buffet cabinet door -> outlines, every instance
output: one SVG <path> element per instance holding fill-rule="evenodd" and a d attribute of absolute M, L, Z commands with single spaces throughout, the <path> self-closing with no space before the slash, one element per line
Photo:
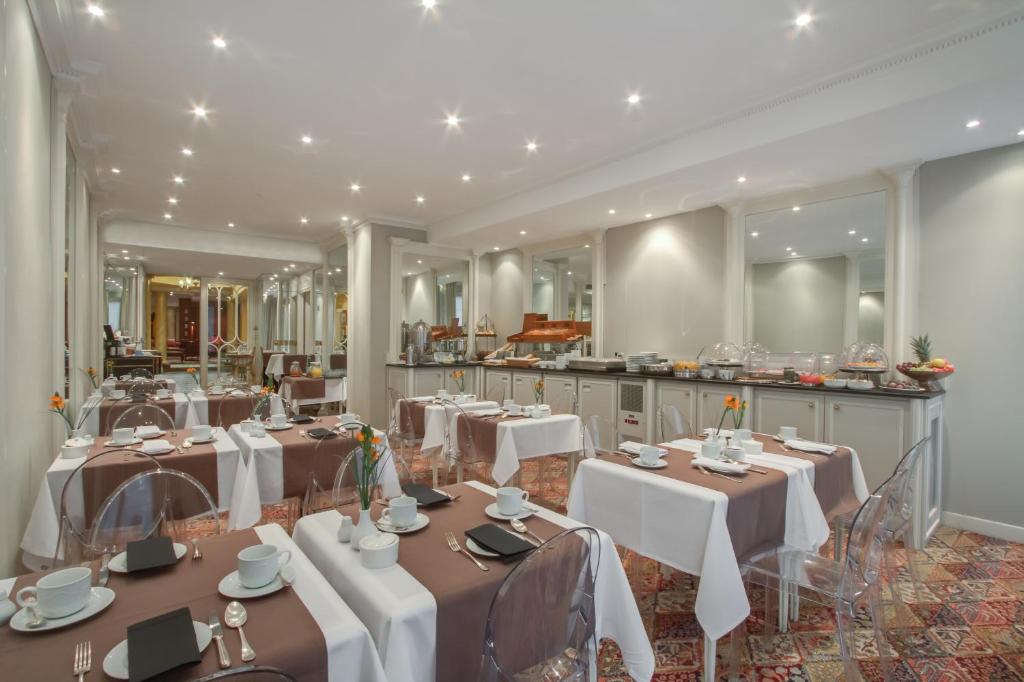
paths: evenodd
<path fill-rule="evenodd" d="M 738 388 L 709 384 L 698 384 L 698 398 L 697 433 L 702 433 L 705 428 L 716 428 L 721 420 L 725 398 L 729 395 L 734 395 L 738 394 Z M 723 428 L 730 428 L 729 424 L 723 424 Z"/>
<path fill-rule="evenodd" d="M 656 385 L 656 392 L 655 409 L 650 418 L 654 421 L 654 435 L 659 440 L 672 434 L 662 434 L 659 429 L 657 409 L 663 406 L 670 405 L 678 409 L 693 434 L 697 433 L 696 407 L 699 388 L 696 384 L 668 381 L 659 381 Z"/>
<path fill-rule="evenodd" d="M 828 396 L 826 408 L 826 442 L 851 447 L 857 453 L 869 490 L 874 490 L 892 474 L 897 464 L 911 444 L 909 400 Z"/>
<path fill-rule="evenodd" d="M 605 419 L 612 424 L 617 424 L 618 382 L 613 379 L 597 379 L 580 377 L 579 382 L 579 415 L 585 425 L 590 417 L 595 415 Z"/>
<path fill-rule="evenodd" d="M 408 397 L 430 396 L 436 395 L 439 389 L 445 388 L 444 370 L 438 369 L 426 369 L 416 368 L 414 371 L 414 387 L 413 396 Z"/>
<path fill-rule="evenodd" d="M 825 400 L 823 396 L 792 390 L 779 390 L 757 389 L 755 393 L 753 410 L 754 418 L 754 431 L 772 435 L 778 433 L 780 426 L 793 426 L 797 428 L 797 432 L 800 437 L 820 442 L 826 440 L 824 432 L 824 412 Z"/>
<path fill-rule="evenodd" d="M 572 414 L 577 400 L 577 379 L 573 377 L 545 374 L 544 378 L 545 386 L 545 401 L 551 408 L 553 414 Z"/>
<path fill-rule="evenodd" d="M 512 398 L 512 372 L 505 370 L 486 369 L 485 371 L 484 394 L 480 399 L 487 400 L 493 400 L 500 403 L 504 400 Z"/>
<path fill-rule="evenodd" d="M 515 402 L 520 405 L 531 405 L 535 404 L 534 384 L 542 377 L 541 372 L 521 371 L 517 371 L 513 373 L 512 388 L 512 397 Z"/>

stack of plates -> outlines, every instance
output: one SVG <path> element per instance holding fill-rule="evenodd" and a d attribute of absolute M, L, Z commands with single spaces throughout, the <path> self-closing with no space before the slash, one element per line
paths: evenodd
<path fill-rule="evenodd" d="M 656 363 L 658 359 L 658 352 L 645 352 L 626 356 L 626 372 L 640 372 L 643 364 L 647 364 Z"/>

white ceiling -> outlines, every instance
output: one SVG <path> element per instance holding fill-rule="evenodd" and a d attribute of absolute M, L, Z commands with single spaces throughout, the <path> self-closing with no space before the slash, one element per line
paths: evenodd
<path fill-rule="evenodd" d="M 229 280 L 254 280 L 270 272 L 286 277 L 313 269 L 317 264 L 205 252 L 157 248 L 149 246 L 142 248 L 133 245 L 108 243 L 104 246 L 107 262 L 118 265 L 141 264 L 147 274 L 180 276 L 221 278 Z M 285 273 L 285 266 L 290 269 Z"/>
<path fill-rule="evenodd" d="M 734 3 L 666 0 L 637 3 L 582 0 L 495 2 L 440 0 L 432 12 L 415 0 L 362 2 L 274 2 L 270 0 L 98 0 L 108 15 L 95 19 L 78 0 L 57 0 L 59 18 L 40 27 L 49 56 L 66 55 L 66 68 L 82 77 L 82 92 L 72 107 L 77 133 L 92 162 L 104 217 L 159 221 L 174 195 L 173 223 L 250 232 L 317 241 L 337 232 L 342 214 L 354 221 L 370 217 L 431 228 L 431 240 L 488 248 L 642 220 L 646 211 L 658 215 L 845 177 L 884 165 L 1014 142 L 1024 120 L 1021 72 L 990 56 L 995 72 L 943 70 L 950 85 L 915 89 L 867 77 L 892 98 L 859 115 L 869 96 L 844 107 L 851 119 L 833 127 L 799 117 L 803 128 L 756 120 L 760 135 L 732 134 L 727 145 L 701 133 L 716 152 L 697 161 L 673 154 L 672 141 L 741 112 L 772 113 L 763 104 L 809 87 L 817 99 L 836 95 L 813 85 L 908 49 L 1024 9 L 1022 0 L 819 0 L 806 6 L 783 0 Z M 980 115 L 986 123 L 964 139 L 963 120 Z M 815 16 L 811 26 L 797 30 L 793 18 L 805 9 Z M 195 103 L 210 109 L 207 121 L 196 120 L 189 112 Z M 630 158 L 647 173 L 619 172 Z M 456 130 L 443 122 L 449 112 L 464 119 Z M 215 34 L 229 43 L 223 52 L 210 45 Z M 661 151 L 663 165 L 636 155 Z M 737 173 L 751 178 L 739 191 L 733 182 Z M 634 91 L 643 97 L 635 107 L 624 101 Z M 886 67 L 912 71 L 898 58 Z M 532 138 L 540 144 L 535 154 L 523 147 Z M 978 82 L 975 93 L 953 85 Z"/>

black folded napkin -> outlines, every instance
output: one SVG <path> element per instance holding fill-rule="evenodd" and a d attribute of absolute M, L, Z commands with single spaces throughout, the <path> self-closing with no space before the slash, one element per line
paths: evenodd
<path fill-rule="evenodd" d="M 419 506 L 429 506 L 440 503 L 451 502 L 450 497 L 433 489 L 428 486 L 421 484 L 409 483 L 402 486 L 403 492 L 407 495 L 416 498 Z"/>
<path fill-rule="evenodd" d="M 471 538 L 479 545 L 504 557 L 514 557 L 530 550 L 535 549 L 535 545 L 526 541 L 495 524 L 487 523 L 465 531 L 465 535 Z"/>
<path fill-rule="evenodd" d="M 290 421 L 295 424 L 301 424 L 310 423 L 315 421 L 314 417 L 310 415 L 299 414 L 292 417 Z"/>
<path fill-rule="evenodd" d="M 171 537 L 161 536 L 128 543 L 126 550 L 127 554 L 127 571 L 132 572 L 175 564 L 177 560 L 174 550 Z"/>
<path fill-rule="evenodd" d="M 150 679 L 167 671 L 182 665 L 198 663 L 201 659 L 190 610 L 186 607 L 131 625 L 127 629 L 129 682 L 139 682 Z"/>
<path fill-rule="evenodd" d="M 321 427 L 307 430 L 307 436 L 316 439 L 323 439 L 332 438 L 338 435 L 335 431 Z"/>

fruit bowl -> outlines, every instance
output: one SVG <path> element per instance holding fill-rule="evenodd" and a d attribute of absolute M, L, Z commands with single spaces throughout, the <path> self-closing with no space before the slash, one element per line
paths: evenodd
<path fill-rule="evenodd" d="M 940 368 L 922 366 L 914 363 L 902 363 L 897 366 L 897 370 L 902 374 L 916 381 L 923 389 L 931 391 L 940 390 L 936 382 L 941 381 L 955 372 L 955 368 L 948 364 L 944 367 Z"/>

